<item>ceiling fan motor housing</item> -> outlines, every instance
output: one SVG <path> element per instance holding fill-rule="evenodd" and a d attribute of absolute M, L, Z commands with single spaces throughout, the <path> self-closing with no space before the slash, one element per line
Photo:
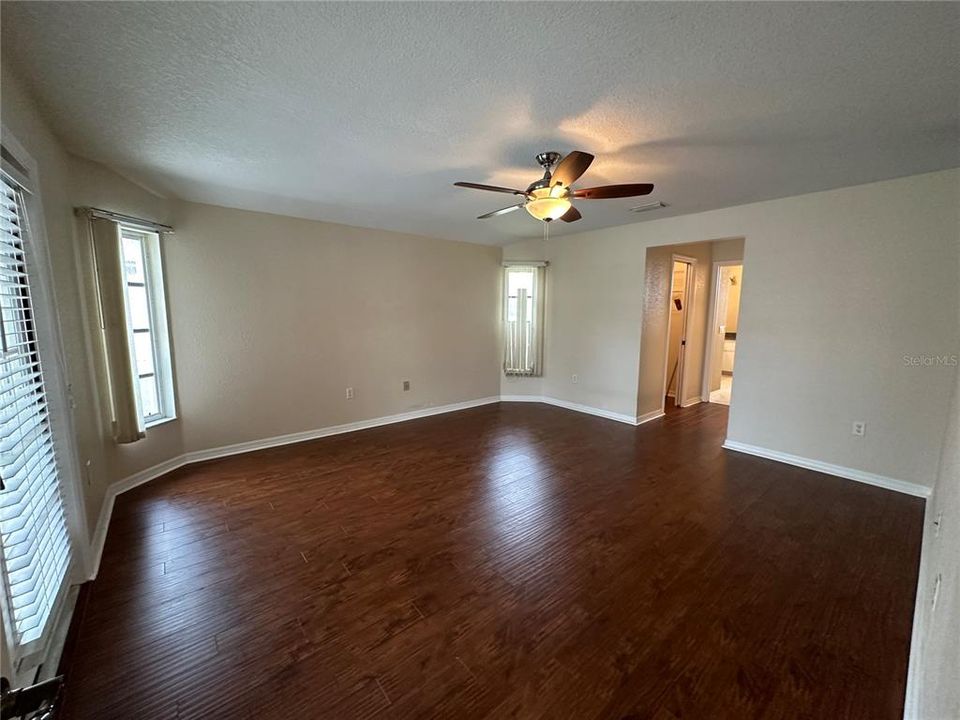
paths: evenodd
<path fill-rule="evenodd" d="M 553 151 L 541 152 L 536 156 L 536 160 L 540 166 L 544 168 L 544 174 L 542 178 L 530 184 L 526 189 L 527 194 L 532 194 L 534 190 L 549 187 L 551 182 L 553 168 L 563 157 L 560 153 Z"/>

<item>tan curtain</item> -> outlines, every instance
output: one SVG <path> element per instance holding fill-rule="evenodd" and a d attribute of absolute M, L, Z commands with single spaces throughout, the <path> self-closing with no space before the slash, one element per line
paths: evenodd
<path fill-rule="evenodd" d="M 114 221 L 97 218 L 90 218 L 98 294 L 100 321 L 111 402 L 113 438 L 119 443 L 131 443 L 145 437 L 142 421 L 136 402 L 132 356 L 129 346 L 125 305 L 124 271 L 122 258 L 120 225 Z"/>

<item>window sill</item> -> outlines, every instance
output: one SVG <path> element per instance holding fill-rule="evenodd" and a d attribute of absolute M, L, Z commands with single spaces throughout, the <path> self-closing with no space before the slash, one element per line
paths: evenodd
<path fill-rule="evenodd" d="M 177 420 L 179 418 L 176 416 L 169 417 L 164 417 L 157 419 L 151 421 L 144 424 L 145 430 L 149 430 L 164 424 L 166 424 Z"/>

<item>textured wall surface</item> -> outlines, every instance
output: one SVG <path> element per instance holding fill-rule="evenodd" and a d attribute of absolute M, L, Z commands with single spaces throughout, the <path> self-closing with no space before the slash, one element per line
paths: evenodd
<path fill-rule="evenodd" d="M 18 3 L 2 3 L 4 49 L 36 93 L 70 151 L 98 160 L 182 199 L 420 234 L 497 243 L 540 234 L 540 226 L 521 211 L 480 223 L 474 216 L 507 205 L 506 196 L 452 188 L 461 179 L 524 187 L 540 175 L 532 159 L 538 151 L 584 149 L 599 156 L 584 183 L 653 182 L 669 209 L 637 217 L 627 212 L 634 199 L 582 202 L 583 221 L 553 229 L 557 235 L 959 166 L 956 129 L 960 116 L 956 78 L 960 75 L 960 4 L 948 3 Z"/>
<path fill-rule="evenodd" d="M 953 170 L 551 239 L 543 254 L 550 262 L 551 304 L 546 371 L 541 383 L 542 394 L 630 416 L 637 408 L 646 248 L 722 238 L 744 238 L 744 277 L 737 347 L 737 373 L 728 432 L 731 440 L 930 486 L 935 477 L 955 368 L 914 365 L 904 359 L 960 352 L 960 318 L 957 307 L 958 206 L 960 171 Z M 850 434 L 854 419 L 867 422 L 867 436 L 858 439 Z"/>

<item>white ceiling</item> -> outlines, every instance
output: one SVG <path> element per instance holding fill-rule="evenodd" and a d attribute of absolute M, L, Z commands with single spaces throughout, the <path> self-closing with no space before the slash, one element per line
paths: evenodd
<path fill-rule="evenodd" d="M 552 233 L 578 231 L 843 186 L 960 165 L 960 4 L 950 3 L 47 3 L 3 2 L 2 37 L 5 59 L 15 63 L 70 151 L 111 166 L 159 192 L 190 200 L 498 245 L 542 233 L 540 225 L 522 211 L 480 222 L 474 216 L 510 204 L 510 196 L 453 188 L 456 179 L 524 187 L 540 175 L 532 157 L 540 150 L 582 149 L 598 156 L 579 186 L 635 181 L 656 183 L 654 196 L 672 207 L 638 216 L 626 211 L 638 200 L 582 201 L 584 220 L 574 225 L 553 224 Z"/>

